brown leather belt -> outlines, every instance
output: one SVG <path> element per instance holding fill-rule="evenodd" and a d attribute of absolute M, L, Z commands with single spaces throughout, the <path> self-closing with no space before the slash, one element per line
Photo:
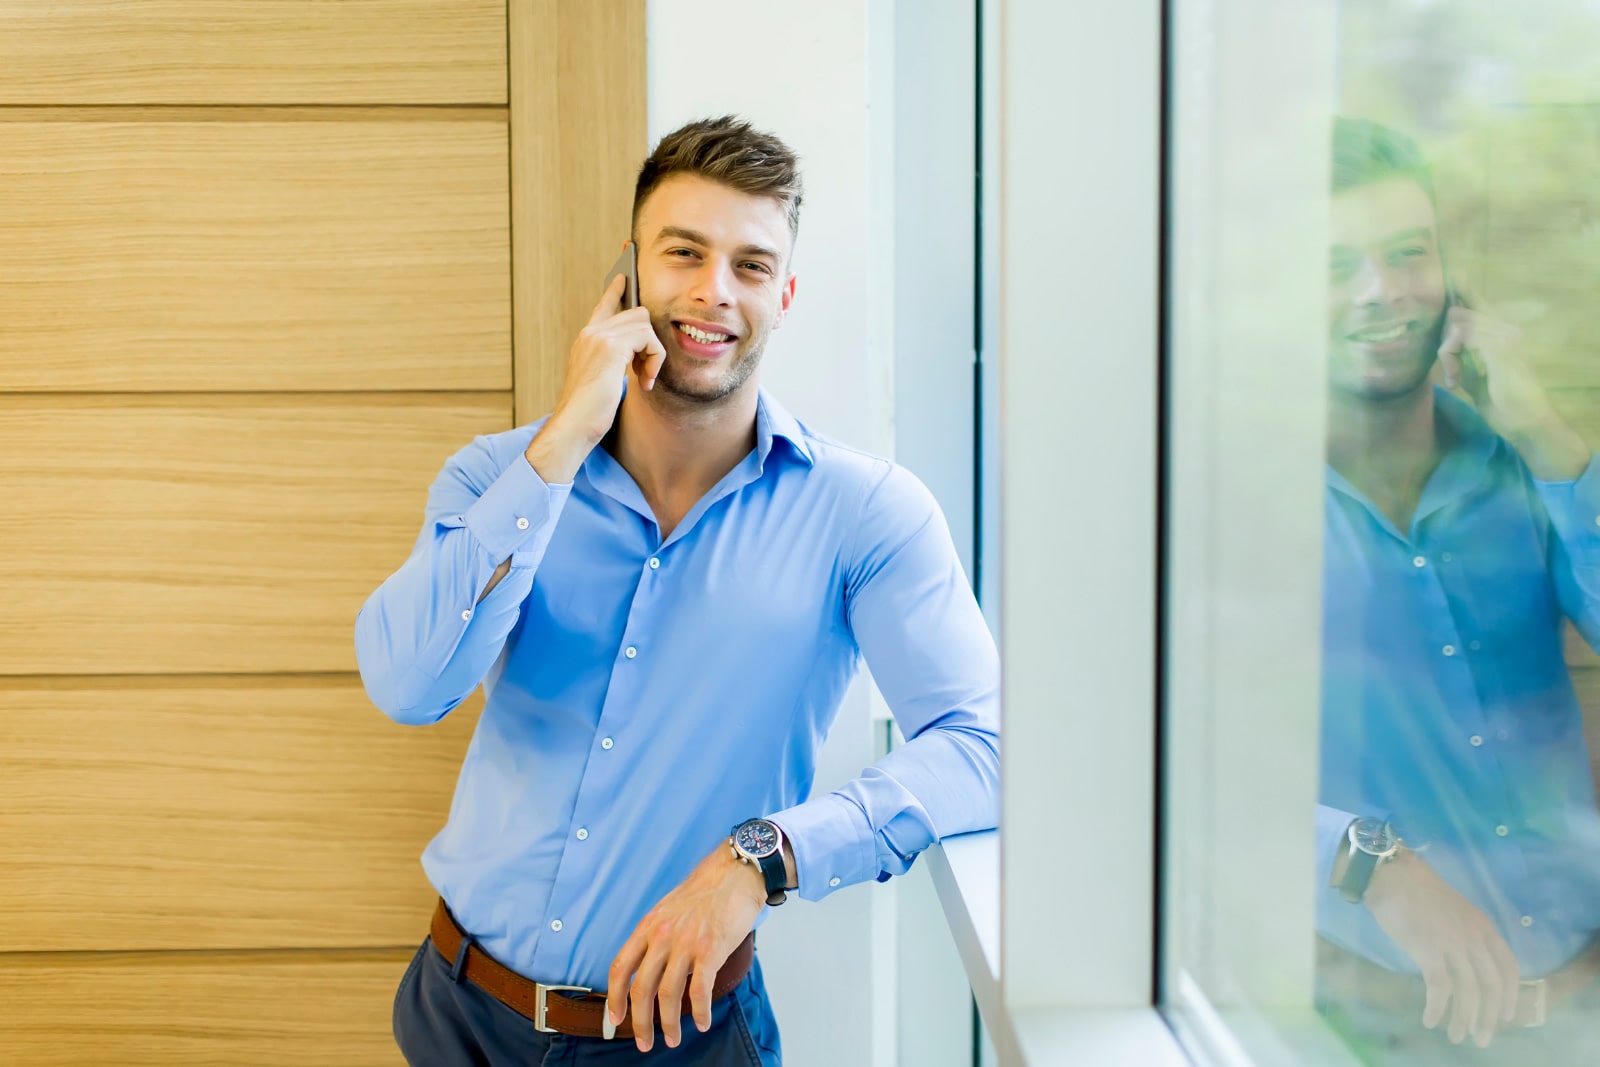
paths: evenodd
<path fill-rule="evenodd" d="M 612 1036 L 604 1032 L 605 995 L 581 986 L 539 984 L 508 968 L 481 950 L 455 921 L 442 897 L 433 916 L 430 933 L 433 947 L 453 966 L 455 972 L 530 1020 L 543 1032 L 598 1038 Z M 711 997 L 716 1001 L 732 992 L 747 975 L 754 957 L 754 932 L 742 941 L 719 970 Z M 615 1037 L 629 1039 L 633 1037 L 631 1013 L 614 1030 Z M 686 988 L 682 1014 L 691 1014 L 690 998 Z M 660 1029 L 659 1013 L 655 1025 Z M 460 958 L 465 945 L 465 958 Z"/>

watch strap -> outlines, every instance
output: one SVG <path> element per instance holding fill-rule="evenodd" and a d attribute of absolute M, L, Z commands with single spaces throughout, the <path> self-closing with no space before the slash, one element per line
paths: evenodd
<path fill-rule="evenodd" d="M 1361 903 L 1378 864 L 1379 856 L 1351 846 L 1349 859 L 1339 887 L 1342 898 L 1349 903 Z"/>
<path fill-rule="evenodd" d="M 760 868 L 763 875 L 768 893 L 767 903 L 770 907 L 780 905 L 786 901 L 786 891 L 787 875 L 783 851 L 781 846 L 777 851 L 759 861 Z"/>

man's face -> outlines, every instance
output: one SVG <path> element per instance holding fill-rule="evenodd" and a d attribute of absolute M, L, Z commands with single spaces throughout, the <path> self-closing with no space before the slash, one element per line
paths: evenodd
<path fill-rule="evenodd" d="M 788 311 L 796 284 L 787 269 L 791 238 L 785 207 L 773 198 L 746 194 L 697 176 L 679 175 L 665 179 L 643 203 L 637 223 L 640 299 L 650 312 L 652 324 L 667 353 L 656 385 L 679 399 L 705 403 L 719 401 L 748 383 L 758 366 L 769 335 Z"/>
<path fill-rule="evenodd" d="M 1329 285 L 1329 380 L 1334 392 L 1365 401 L 1403 397 L 1425 386 L 1436 357 L 1446 305 L 1446 286 L 1433 206 L 1423 188 L 1408 179 L 1394 178 L 1333 195 Z"/>

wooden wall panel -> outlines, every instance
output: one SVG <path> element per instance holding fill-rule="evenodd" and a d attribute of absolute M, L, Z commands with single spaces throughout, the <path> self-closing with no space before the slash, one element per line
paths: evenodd
<path fill-rule="evenodd" d="M 503 104 L 506 99 L 505 0 L 271 0 L 0 0 L 0 104 L 463 103 Z"/>
<path fill-rule="evenodd" d="M 507 128 L 504 111 L 411 111 L 174 109 L 0 111 L 0 324 L 0 391 L 510 389 L 510 256 Z"/>
<path fill-rule="evenodd" d="M 561 394 L 567 351 L 600 297 L 606 271 L 629 235 L 633 187 L 647 150 L 645 0 L 597 0 L 588 4 L 557 0 L 509 0 L 512 169 L 514 342 L 517 422 L 528 423 L 550 411 Z"/>
<path fill-rule="evenodd" d="M 421 525 L 427 488 L 445 460 L 476 435 L 510 427 L 510 394 L 460 394 L 437 396 L 410 394 L 0 396 L 0 490 L 6 496 L 8 521 L 0 524 L 0 581 L 8 609 L 0 615 L 0 675 L 305 672 L 354 670 L 353 621 L 366 595 L 404 560 Z"/>
<path fill-rule="evenodd" d="M 0 1043 L 6 1063 L 26 1067 L 79 1067 L 114 1064 L 118 1067 L 183 1067 L 225 1064 L 235 1067 L 380 1067 L 404 1067 L 390 1031 L 394 993 L 417 946 L 354 952 L 215 955 L 141 954 L 120 957 L 61 954 L 0 958 Z"/>
<path fill-rule="evenodd" d="M 0 951 L 190 949 L 401 945 L 423 939 L 435 897 L 419 865 L 419 854 L 445 821 L 460 764 L 482 705 L 481 691 L 433 727 L 400 727 L 371 706 L 355 677 L 275 677 L 235 679 L 137 679 L 0 681 L 0 836 L 7 858 L 0 866 L 0 900 L 19 921 L 0 923 Z"/>

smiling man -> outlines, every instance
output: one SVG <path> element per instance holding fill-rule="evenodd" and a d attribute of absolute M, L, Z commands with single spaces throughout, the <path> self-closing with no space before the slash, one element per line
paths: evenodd
<path fill-rule="evenodd" d="M 441 898 L 433 924 L 395 996 L 394 1035 L 411 1064 L 572 1063 L 771 1066 L 782 1061 L 778 1033 L 753 954 L 753 927 L 792 890 L 806 900 L 906 871 L 918 853 L 946 835 L 996 825 L 999 661 L 934 499 L 906 470 L 815 435 L 758 386 L 762 355 L 797 291 L 791 264 L 802 193 L 796 158 L 780 140 L 726 117 L 692 124 L 666 136 L 640 170 L 633 208 L 642 307 L 621 310 L 621 278 L 604 293 L 570 351 L 560 403 L 539 423 L 479 439 L 452 458 L 435 481 L 412 555 L 366 602 L 355 625 L 361 676 L 373 703 L 402 724 L 435 723 L 482 683 L 488 699 L 462 767 L 448 823 L 424 852 L 423 866 Z M 839 790 L 809 799 L 818 751 L 863 656 L 909 741 Z"/>
<path fill-rule="evenodd" d="M 1592 646 L 1600 647 L 1600 465 L 1540 388 L 1519 348 L 1516 331 L 1461 299 L 1442 252 L 1431 177 L 1415 143 L 1368 121 L 1339 120 L 1335 131 L 1328 316 L 1329 426 L 1325 529 L 1319 904 L 1319 986 L 1323 1006 L 1363 1043 L 1364 1063 L 1600 1064 L 1600 823 L 1580 709 L 1562 647 L 1568 619 Z"/>

